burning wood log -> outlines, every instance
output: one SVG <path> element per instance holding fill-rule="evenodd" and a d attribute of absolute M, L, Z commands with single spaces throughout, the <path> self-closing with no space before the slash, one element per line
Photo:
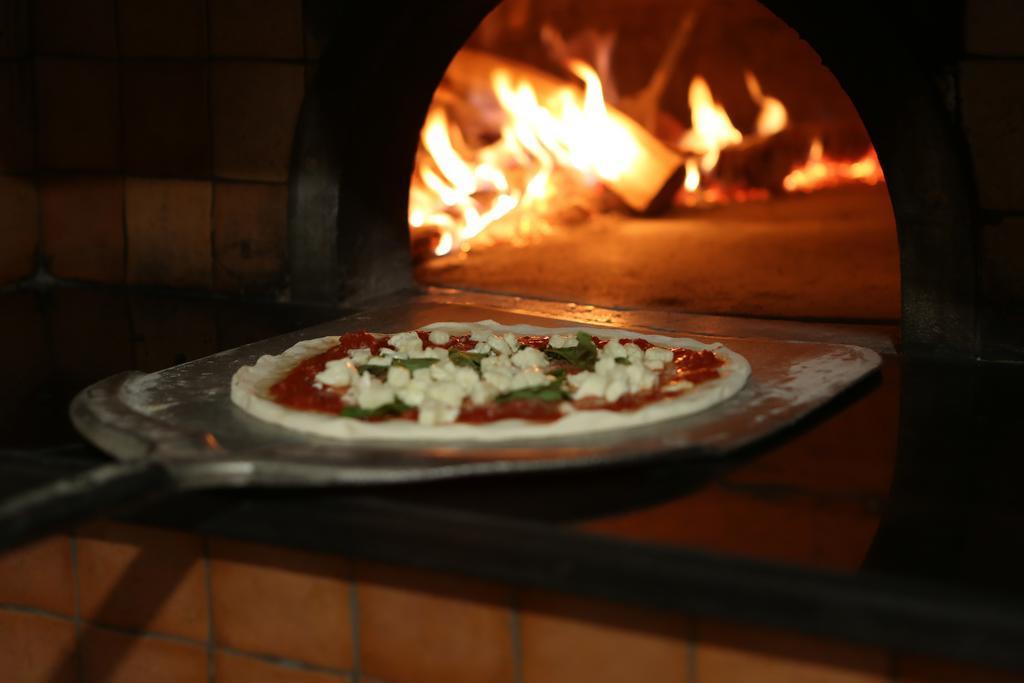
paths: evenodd
<path fill-rule="evenodd" d="M 793 125 L 773 135 L 765 137 L 750 137 L 735 145 L 722 149 L 718 163 L 711 178 L 723 185 L 733 187 L 763 188 L 778 193 L 783 192 L 783 180 L 794 168 L 799 166 L 807 159 L 809 149 L 814 139 L 822 139 L 827 154 L 839 158 L 857 158 L 870 148 L 870 141 L 862 127 L 852 124 L 836 124 L 826 127 L 819 125 Z"/>
<path fill-rule="evenodd" d="M 680 154 L 663 143 L 633 119 L 611 106 L 607 106 L 608 116 L 612 123 L 620 129 L 626 131 L 635 143 L 638 153 L 628 169 L 620 174 L 601 177 L 602 182 L 632 210 L 641 214 L 654 214 L 669 208 L 674 194 L 681 184 L 685 174 L 683 159 Z M 557 93 L 567 89 L 582 99 L 584 90 L 580 86 L 519 62 L 464 48 L 458 53 L 446 72 L 444 86 L 465 99 L 479 98 L 479 93 L 492 92 L 491 77 L 496 70 L 504 70 L 511 75 L 513 82 L 529 81 L 541 101 L 549 101 L 555 98 Z"/>

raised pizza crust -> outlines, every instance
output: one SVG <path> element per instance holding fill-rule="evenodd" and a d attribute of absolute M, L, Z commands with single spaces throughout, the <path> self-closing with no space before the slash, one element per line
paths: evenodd
<path fill-rule="evenodd" d="M 443 442 L 466 441 L 489 442 L 550 438 L 624 429 L 687 416 L 707 409 L 732 397 L 744 386 L 750 374 L 750 365 L 743 357 L 720 344 L 707 345 L 688 338 L 677 338 L 604 328 L 573 327 L 549 328 L 525 325 L 503 325 L 491 320 L 472 323 L 442 322 L 416 328 L 427 331 L 438 330 L 459 334 L 480 330 L 528 335 L 572 334 L 581 331 L 609 339 L 643 338 L 655 345 L 712 351 L 726 362 L 718 370 L 721 377 L 698 385 L 676 397 L 666 398 L 632 411 L 574 410 L 553 422 L 536 422 L 520 419 L 507 419 L 481 424 L 457 423 L 432 426 L 406 420 L 368 421 L 288 408 L 269 399 L 269 389 L 303 360 L 324 352 L 337 344 L 338 336 L 301 341 L 277 356 L 264 355 L 252 366 L 243 366 L 232 377 L 231 400 L 244 411 L 264 421 L 297 431 L 335 439 L 369 441 L 422 441 Z"/>

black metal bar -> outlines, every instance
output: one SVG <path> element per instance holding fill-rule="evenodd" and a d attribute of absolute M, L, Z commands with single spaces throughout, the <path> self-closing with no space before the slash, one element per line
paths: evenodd
<path fill-rule="evenodd" d="M 114 512 L 128 503 L 146 503 L 177 490 L 176 481 L 166 466 L 151 460 L 105 465 L 71 477 L 61 479 L 10 498 L 0 504 L 0 551 L 24 544 L 69 525 L 97 515 Z"/>

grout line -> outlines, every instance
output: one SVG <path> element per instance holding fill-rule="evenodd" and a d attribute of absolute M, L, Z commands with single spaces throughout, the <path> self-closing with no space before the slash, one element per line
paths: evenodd
<path fill-rule="evenodd" d="M 215 56 L 211 54 L 203 56 L 124 56 L 119 54 L 114 57 L 95 55 L 55 52 L 50 53 L 32 53 L 31 59 L 46 61 L 71 61 L 93 63 L 116 63 L 120 62 L 162 64 L 170 63 L 183 64 L 200 64 L 213 62 L 239 64 L 263 64 L 300 66 L 306 64 L 306 59 L 302 57 L 296 58 L 274 57 L 244 56 Z M 21 58 L 13 57 L 0 58 L 0 63 L 23 61 Z"/>
<path fill-rule="evenodd" d="M 122 250 L 122 274 L 121 283 L 127 284 L 129 280 L 129 234 L 127 222 L 128 184 L 127 175 L 122 162 L 119 166 L 119 174 L 121 182 L 121 193 L 122 197 L 121 208 Z M 121 83 L 121 39 L 122 29 L 120 17 L 120 0 L 114 0 L 114 16 L 115 28 L 114 35 L 115 47 L 118 63 L 119 116 L 123 119 L 124 115 L 123 108 L 124 104 Z M 119 141 L 123 147 L 124 129 L 124 123 L 122 119 L 119 123 Z M 131 330 L 132 334 L 131 345 L 133 357 L 135 353 L 134 330 Z"/>
<path fill-rule="evenodd" d="M 207 643 L 207 677 L 208 683 L 214 683 L 216 674 L 215 653 L 216 647 L 214 625 L 214 614 L 212 594 L 212 567 L 208 539 L 204 538 L 202 543 L 203 549 L 204 583 L 204 587 L 208 614 L 207 619 L 208 636 Z"/>
<path fill-rule="evenodd" d="M 210 273 L 209 289 L 215 289 L 217 280 L 218 264 L 216 245 L 216 225 L 215 220 L 216 190 L 217 184 L 215 178 L 215 138 L 214 127 L 215 119 L 213 114 L 214 100 L 213 77 L 213 60 L 211 2 L 206 2 L 204 15 L 205 21 L 206 54 L 205 71 L 206 82 L 207 146 L 207 158 L 210 189 L 209 223 Z"/>
<path fill-rule="evenodd" d="M 508 607 L 509 613 L 509 623 L 513 662 L 513 683 L 522 683 L 523 679 L 523 645 L 521 615 L 521 608 L 518 593 L 513 593 Z"/>
<path fill-rule="evenodd" d="M 78 543 L 77 530 L 68 535 L 72 567 L 73 609 L 76 646 L 74 654 L 76 674 L 76 679 L 82 683 L 85 677 L 82 648 L 83 642 L 83 627 L 81 607 L 81 592 L 78 553 Z"/>
<path fill-rule="evenodd" d="M 686 658 L 687 662 L 686 679 L 686 683 L 697 683 L 698 679 L 697 656 L 698 624 L 696 620 L 691 617 L 688 620 L 686 646 Z"/>
<path fill-rule="evenodd" d="M 352 683 L 362 683 L 364 680 L 362 676 L 361 663 L 360 614 L 358 592 L 358 582 L 356 578 L 354 565 L 350 562 L 351 576 L 348 589 L 352 650 L 352 672 L 351 679 Z"/>
<path fill-rule="evenodd" d="M 76 620 L 72 617 L 40 608 L 10 603 L 0 603 L 0 610 L 40 616 L 74 624 Z"/>
<path fill-rule="evenodd" d="M 206 648 L 207 643 L 190 639 L 186 637 L 151 631 L 146 631 L 132 628 L 94 622 L 83 622 L 94 628 L 124 635 L 134 636 L 159 640 L 193 647 Z"/>
<path fill-rule="evenodd" d="M 350 676 L 355 672 L 342 669 L 338 669 L 311 664 L 301 661 L 269 655 L 250 652 L 229 647 L 219 647 L 217 651 L 234 656 L 255 660 L 294 670 L 327 674 L 335 676 Z"/>

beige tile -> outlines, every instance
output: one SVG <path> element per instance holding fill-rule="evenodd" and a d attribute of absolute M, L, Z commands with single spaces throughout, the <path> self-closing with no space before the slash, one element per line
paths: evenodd
<path fill-rule="evenodd" d="M 60 59 L 40 59 L 36 65 L 37 110 L 38 124 L 38 165 L 47 170 L 116 170 L 119 165 L 118 139 L 120 122 L 117 67 L 113 62 Z"/>
<path fill-rule="evenodd" d="M 211 51 L 216 56 L 291 59 L 301 59 L 303 55 L 303 21 L 301 0 L 209 0 Z"/>
<path fill-rule="evenodd" d="M 713 622 L 700 622 L 697 630 L 696 663 L 696 680 L 705 683 L 806 683 L 888 683 L 890 664 L 888 656 L 883 652 L 838 642 L 806 637 L 784 632 L 735 626 Z"/>
<path fill-rule="evenodd" d="M 288 189 L 286 185 L 249 184 L 218 182 L 214 188 L 214 253 L 215 259 L 214 282 L 217 290 L 233 292 L 268 291 L 283 282 L 287 252 L 287 215 Z"/>
<path fill-rule="evenodd" d="M 35 271 L 38 236 L 37 200 L 36 189 L 32 181 L 26 178 L 7 176 L 0 176 L 0 212 L 4 217 L 4 228 L 0 233 L 0 284 L 13 282 L 29 276 Z"/>
<path fill-rule="evenodd" d="M 131 309 L 135 355 L 138 369 L 145 371 L 154 371 L 214 354 L 217 350 L 216 314 L 213 304 L 205 300 L 185 300 L 175 297 L 152 295 L 133 295 L 131 303 Z"/>
<path fill-rule="evenodd" d="M 278 665 L 244 656 L 218 652 L 215 661 L 215 673 L 214 683 L 339 683 L 349 681 L 349 676 L 300 669 L 293 666 Z"/>
<path fill-rule="evenodd" d="M 75 645 L 74 623 L 42 616 L 0 609 L 0 670 L 4 680 L 20 683 L 73 683 L 77 681 L 74 655 Z"/>
<path fill-rule="evenodd" d="M 982 231 L 981 249 L 983 281 L 985 286 L 985 291 L 993 300 L 1001 302 L 1012 301 L 1024 304 L 1024 219 L 1016 218 L 1007 218 L 996 224 L 985 226 Z"/>
<path fill-rule="evenodd" d="M 83 683 L 207 683 L 207 652 L 200 646 L 161 638 L 125 634 L 100 628 L 86 627 L 83 638 L 82 659 Z"/>
<path fill-rule="evenodd" d="M 202 57 L 207 54 L 206 9 L 204 0 L 118 0 L 118 23 L 121 54 L 127 57 L 152 57 L 181 58 Z"/>
<path fill-rule="evenodd" d="M 353 641 L 350 608 L 350 584 L 346 579 L 347 563 L 336 557 L 316 555 L 274 547 L 248 544 L 223 540 L 211 541 L 211 581 L 215 641 L 220 646 L 338 669 L 349 669 L 352 664 Z"/>
<path fill-rule="evenodd" d="M 897 659 L 897 673 L 894 683 L 1019 683 L 1024 680 L 1024 674 L 1010 672 L 917 656 L 904 656 Z"/>
<path fill-rule="evenodd" d="M 115 0 L 34 0 L 35 10 L 34 22 L 36 51 L 41 55 L 57 55 L 111 57 L 117 56 L 117 48 Z"/>
<path fill-rule="evenodd" d="M 202 540 L 187 534 L 113 523 L 95 523 L 82 528 L 78 538 L 78 563 L 82 617 L 91 623 L 162 633 L 204 643 L 209 637 L 209 619 L 205 571 L 202 559 Z"/>
<path fill-rule="evenodd" d="M 1024 56 L 1024 41 L 1020 40 L 1024 32 L 1024 15 L 1018 0 L 965 0 L 965 39 L 967 52 L 973 55 L 998 56 Z"/>
<path fill-rule="evenodd" d="M 0 0 L 0 58 L 23 58 L 29 56 L 31 44 L 32 44 L 30 27 L 33 2 L 29 0 Z"/>
<path fill-rule="evenodd" d="M 267 63 L 215 63 L 212 72 L 212 101 L 214 149 L 214 173 L 218 178 L 248 180 L 287 181 L 293 135 L 304 91 L 304 66 Z"/>
<path fill-rule="evenodd" d="M 360 669 L 365 675 L 393 683 L 475 683 L 480 681 L 511 683 L 514 673 L 511 621 L 510 596 L 506 589 L 462 577 L 407 570 L 361 562 L 357 567 L 360 632 Z"/>
<path fill-rule="evenodd" d="M 144 177 L 165 176 L 204 179 L 210 176 L 209 114 L 208 95 L 208 68 L 205 63 L 183 62 L 125 62 L 121 68 L 124 127 L 124 168 L 128 174 Z"/>
<path fill-rule="evenodd" d="M 0 175 L 5 174 L 14 175 L 31 173 L 35 167 L 33 140 L 35 135 L 33 69 L 31 64 L 26 62 L 0 61 Z"/>
<path fill-rule="evenodd" d="M 0 554 L 0 603 L 29 606 L 68 616 L 74 616 L 74 588 L 70 542 L 67 536 L 59 535 L 49 537 L 26 546 Z"/>
<path fill-rule="evenodd" d="M 50 272 L 60 278 L 110 283 L 124 282 L 124 193 L 123 180 L 118 177 L 99 177 L 79 176 L 43 179 L 40 185 L 40 200 L 44 255 Z"/>
<path fill-rule="evenodd" d="M 973 160 L 982 206 L 994 210 L 1024 210 L 1024 167 L 1016 161 L 1024 154 L 1024 129 L 1019 124 L 1024 105 L 1024 61 L 994 60 L 965 61 L 961 66 L 960 75 L 963 122 Z"/>
<path fill-rule="evenodd" d="M 559 683 L 563 681 L 614 682 L 630 680 L 650 682 L 683 683 L 688 680 L 687 624 L 684 619 L 603 603 L 532 591 L 523 598 L 521 615 L 523 683 Z"/>
<path fill-rule="evenodd" d="M 126 298 L 122 292 L 82 288 L 56 288 L 52 294 L 52 307 L 50 311 L 50 337 L 53 341 L 54 357 L 54 370 L 70 384 L 83 386 L 115 373 L 134 368 L 131 342 L 132 332 Z"/>
<path fill-rule="evenodd" d="M 212 264 L 211 247 L 211 219 L 212 186 L 208 181 L 152 180 L 130 178 L 126 180 L 127 279 L 130 284 L 148 284 L 205 288 L 210 285 Z"/>

